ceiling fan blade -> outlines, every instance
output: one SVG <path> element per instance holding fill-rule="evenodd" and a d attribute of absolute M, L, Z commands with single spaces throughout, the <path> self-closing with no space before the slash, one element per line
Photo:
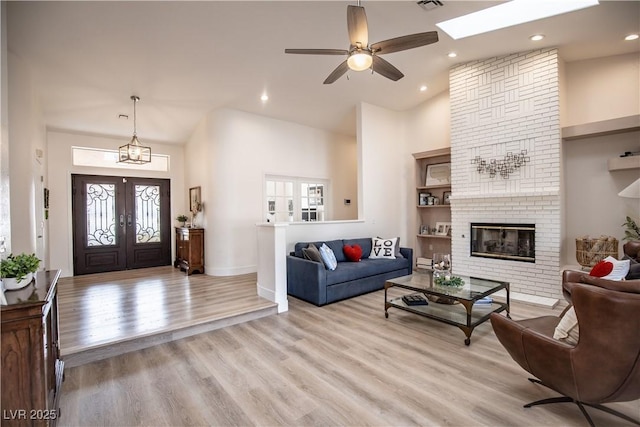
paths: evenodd
<path fill-rule="evenodd" d="M 372 70 L 377 73 L 394 81 L 396 81 L 404 77 L 403 73 L 401 72 L 394 66 L 387 61 L 380 57 L 373 55 Z"/>
<path fill-rule="evenodd" d="M 346 55 L 349 53 L 348 50 L 340 49 L 285 49 L 285 53 L 292 54 L 305 54 L 326 55 Z"/>
<path fill-rule="evenodd" d="M 366 48 L 368 45 L 368 27 L 366 15 L 364 7 L 358 6 L 348 5 L 347 16 L 348 32 L 351 46 L 356 46 L 359 42 L 361 48 Z"/>
<path fill-rule="evenodd" d="M 403 36 L 375 43 L 371 45 L 371 50 L 379 55 L 410 49 L 434 43 L 438 41 L 438 36 L 437 31 L 426 32 Z"/>
<path fill-rule="evenodd" d="M 322 84 L 330 84 L 334 82 L 344 74 L 347 72 L 348 68 L 349 68 L 346 60 L 345 60 L 335 69 L 333 71 L 325 80 Z"/>

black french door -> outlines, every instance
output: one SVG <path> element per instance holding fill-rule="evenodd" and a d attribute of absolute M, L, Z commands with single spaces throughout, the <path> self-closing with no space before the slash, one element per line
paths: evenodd
<path fill-rule="evenodd" d="M 162 179 L 84 175 L 72 174 L 73 265 L 75 275 L 159 266 L 171 264 L 170 180 Z"/>

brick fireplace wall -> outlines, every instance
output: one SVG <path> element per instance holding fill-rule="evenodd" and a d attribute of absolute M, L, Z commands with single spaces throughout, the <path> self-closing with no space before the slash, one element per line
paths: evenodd
<path fill-rule="evenodd" d="M 478 276 L 510 281 L 512 292 L 556 299 L 561 298 L 560 279 L 561 213 L 561 148 L 558 57 L 556 49 L 544 49 L 467 63 L 453 68 L 450 73 L 452 176 L 452 246 L 453 270 L 455 274 Z M 536 263 L 470 257 L 470 222 L 532 223 L 536 225 Z M 498 175 L 492 178 L 487 174 L 479 174 L 471 160 L 478 156 L 488 161 L 492 159 L 501 160 L 508 153 L 519 153 L 526 149 L 529 162 L 505 179 Z"/>

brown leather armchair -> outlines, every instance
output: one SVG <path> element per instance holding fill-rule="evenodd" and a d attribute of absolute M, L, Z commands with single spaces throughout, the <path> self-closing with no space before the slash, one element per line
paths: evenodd
<path fill-rule="evenodd" d="M 580 330 L 578 343 L 575 347 L 551 338 L 560 318 L 551 316 L 515 321 L 496 313 L 491 314 L 491 322 L 498 339 L 517 363 L 536 378 L 528 378 L 532 382 L 541 384 L 559 393 L 563 396 L 550 398 L 526 404 L 525 408 L 548 403 L 575 402 L 590 424 L 594 425 L 584 406 L 594 407 L 639 425 L 639 421 L 603 405 L 603 403 L 630 401 L 640 398 L 640 320 L 640 287 L 616 290 L 573 282 L 570 296 L 575 308 Z"/>
<path fill-rule="evenodd" d="M 615 281 L 597 278 L 591 276 L 585 271 L 580 271 L 564 270 L 562 280 L 562 289 L 564 298 L 571 304 L 572 302 L 571 293 L 574 283 L 584 283 L 609 289 L 616 290 L 625 290 L 631 287 L 635 289 L 640 289 L 640 280 Z M 630 241 L 623 245 L 623 249 L 625 256 L 640 262 L 640 241 Z"/>
<path fill-rule="evenodd" d="M 635 261 L 640 262 L 640 241 L 629 241 L 623 245 L 623 250 L 624 254 L 630 258 L 634 259 Z"/>

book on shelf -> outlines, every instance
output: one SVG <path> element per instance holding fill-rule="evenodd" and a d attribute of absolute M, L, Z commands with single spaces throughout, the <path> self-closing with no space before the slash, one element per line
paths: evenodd
<path fill-rule="evenodd" d="M 422 268 L 431 269 L 433 264 L 433 262 L 431 258 L 418 257 L 416 263 L 416 267 L 418 268 Z"/>

